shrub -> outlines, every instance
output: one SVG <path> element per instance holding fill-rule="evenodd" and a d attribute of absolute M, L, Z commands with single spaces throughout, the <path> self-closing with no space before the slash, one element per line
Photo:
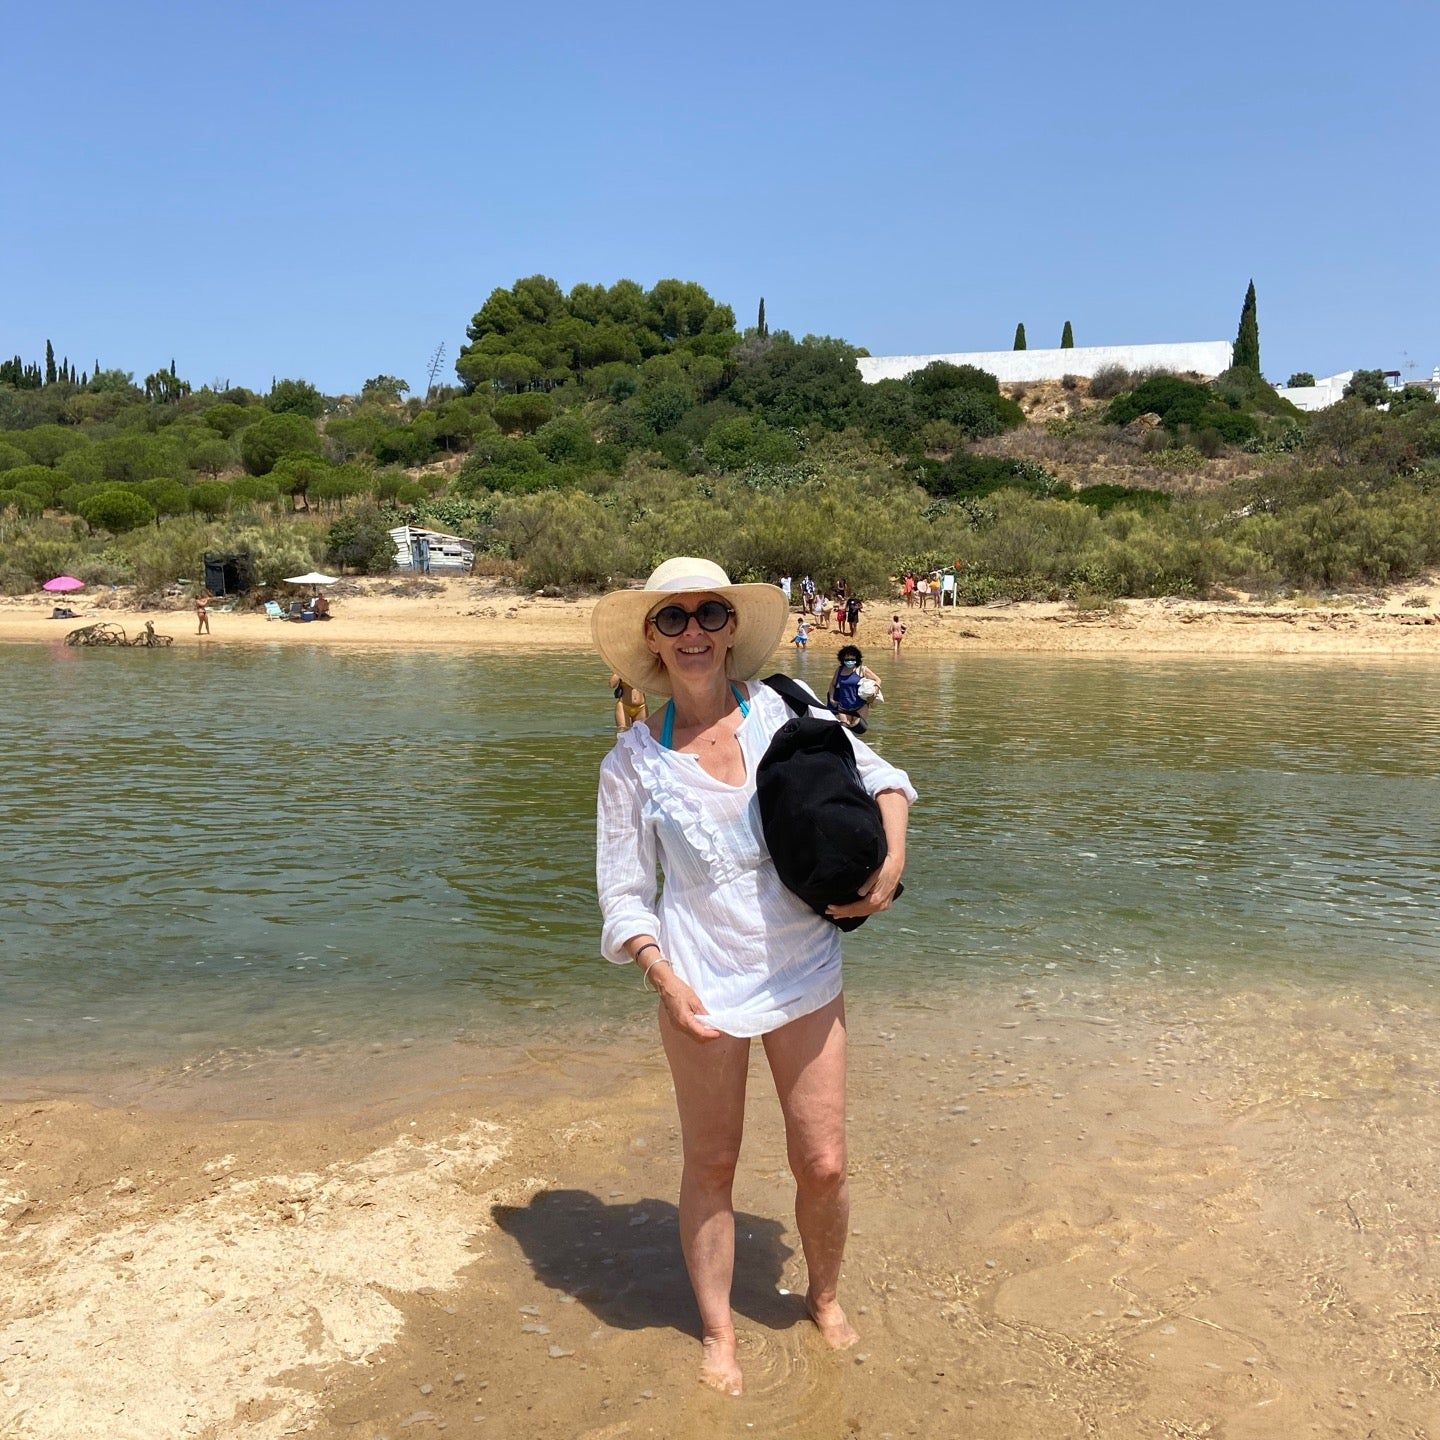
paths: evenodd
<path fill-rule="evenodd" d="M 527 582 L 534 587 L 575 584 L 598 585 L 633 568 L 628 561 L 629 545 L 619 516 L 592 497 L 575 491 L 551 492 L 509 500 L 497 514 L 496 529 L 515 557 L 525 564 Z"/>
<path fill-rule="evenodd" d="M 0 513 L 9 510 L 26 517 L 38 516 L 43 513 L 44 507 L 43 502 L 34 494 L 25 490 L 0 488 Z"/>
<path fill-rule="evenodd" d="M 534 392 L 526 392 L 515 395 L 507 395 L 496 398 L 492 408 L 493 418 L 502 431 L 512 434 L 528 435 L 539 429 L 553 414 L 553 403 L 547 395 Z"/>
<path fill-rule="evenodd" d="M 1194 425 L 1200 421 L 1212 404 L 1212 395 L 1206 386 L 1168 375 L 1151 377 L 1112 401 L 1107 412 L 1107 419 L 1111 424 L 1126 425 L 1146 413 L 1158 414 L 1169 428 L 1183 423 Z"/>
<path fill-rule="evenodd" d="M 711 427 L 705 438 L 703 451 L 707 464 L 719 471 L 734 471 L 753 466 L 791 466 L 800 456 L 800 446 L 790 432 L 773 430 L 758 416 L 744 415 L 720 421 Z"/>
<path fill-rule="evenodd" d="M 566 414 L 551 419 L 534 432 L 533 441 L 538 450 L 552 461 L 559 463 L 582 463 L 591 459 L 595 454 L 596 446 L 588 426 L 576 414 Z"/>
<path fill-rule="evenodd" d="M 978 367 L 967 364 L 957 366 L 946 361 L 935 361 L 908 376 L 911 390 L 918 396 L 929 397 L 957 390 L 990 395 L 999 395 L 999 383 L 996 376 Z"/>
<path fill-rule="evenodd" d="M 1005 457 L 961 452 L 943 461 L 924 461 L 918 475 L 921 484 L 933 495 L 949 498 L 964 496 L 981 497 L 1004 488 L 1017 488 L 1041 495 L 1050 495 L 1059 488 L 1055 478 L 1035 463 Z"/>
<path fill-rule="evenodd" d="M 236 507 L 267 505 L 273 505 L 278 502 L 280 495 L 280 487 L 272 472 L 271 476 L 261 477 L 242 476 L 231 483 L 230 490 L 232 505 Z"/>
<path fill-rule="evenodd" d="M 189 503 L 192 510 L 213 519 L 225 514 L 229 509 L 231 501 L 231 491 L 229 485 L 216 481 L 197 483 L 189 490 Z"/>
<path fill-rule="evenodd" d="M 1286 383 L 1286 388 L 1311 387 L 1316 384 L 1315 376 L 1310 372 L 1293 372 Z"/>
<path fill-rule="evenodd" d="M 1127 487 L 1109 483 L 1082 487 L 1074 496 L 1077 501 L 1103 514 L 1119 506 L 1129 506 L 1142 511 L 1152 509 L 1169 507 L 1172 498 L 1164 492 L 1152 489 Z"/>
<path fill-rule="evenodd" d="M 1389 413 L 1396 417 L 1417 411 L 1428 412 L 1434 409 L 1436 402 L 1434 394 L 1426 386 L 1417 384 L 1407 384 L 1398 392 L 1392 392 L 1389 404 Z"/>
<path fill-rule="evenodd" d="M 1126 368 L 1117 364 L 1101 366 L 1090 380 L 1090 394 L 1095 399 L 1112 399 L 1134 388 L 1138 380 Z"/>
<path fill-rule="evenodd" d="M 258 407 L 227 403 L 221 403 L 210 407 L 204 412 L 201 418 L 204 424 L 226 439 L 233 437 L 239 430 L 260 420 L 265 412 Z"/>
<path fill-rule="evenodd" d="M 387 574 L 394 566 L 396 555 L 395 544 L 389 533 L 392 517 L 374 505 L 362 505 L 339 517 L 331 525 L 327 533 L 327 556 L 341 566 L 342 574 L 347 565 L 362 574 Z"/>
<path fill-rule="evenodd" d="M 15 433 L 14 443 L 26 452 L 30 460 L 39 465 L 52 466 L 65 454 L 74 449 L 86 446 L 89 442 L 88 437 L 80 433 L 73 427 L 56 424 L 43 424 Z"/>
<path fill-rule="evenodd" d="M 316 387 L 303 379 L 283 379 L 274 383 L 264 403 L 267 409 L 276 414 L 293 414 L 313 419 L 319 416 L 324 408 L 324 399 Z"/>
<path fill-rule="evenodd" d="M 4 527 L 3 557 L 3 584 L 7 593 L 22 593 L 59 574 L 74 573 L 83 565 L 84 552 L 67 526 L 54 521 L 31 520 Z"/>
<path fill-rule="evenodd" d="M 160 478 L 143 482 L 134 488 L 155 510 L 157 517 L 182 515 L 191 508 L 191 491 L 174 479 Z"/>
<path fill-rule="evenodd" d="M 1383 372 L 1379 369 L 1360 369 L 1354 371 L 1351 379 L 1343 389 L 1343 398 L 1356 398 L 1368 407 L 1374 407 L 1385 403 L 1389 396 Z"/>
<path fill-rule="evenodd" d="M 240 441 L 241 457 L 246 471 L 254 476 L 268 474 L 284 456 L 319 455 L 322 447 L 320 438 L 313 424 L 301 414 L 283 413 L 268 415 L 243 430 Z"/>
<path fill-rule="evenodd" d="M 67 479 L 62 473 L 46 465 L 38 464 L 27 464 L 0 473 L 0 489 L 25 491 L 37 498 L 43 508 L 54 504 L 67 484 Z"/>
<path fill-rule="evenodd" d="M 134 491 L 118 489 L 104 489 L 86 498 L 79 507 L 79 514 L 91 527 L 109 531 L 114 534 L 121 534 L 152 523 L 156 517 L 156 512 L 150 503 Z"/>

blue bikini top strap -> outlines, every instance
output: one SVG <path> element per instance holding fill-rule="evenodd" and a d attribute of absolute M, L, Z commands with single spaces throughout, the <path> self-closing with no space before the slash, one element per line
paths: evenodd
<path fill-rule="evenodd" d="M 663 748 L 673 749 L 673 735 L 675 716 L 673 700 L 667 703 L 662 722 L 660 743 Z M 732 681 L 730 689 L 737 701 L 743 718 L 748 716 L 750 709 L 749 703 Z"/>

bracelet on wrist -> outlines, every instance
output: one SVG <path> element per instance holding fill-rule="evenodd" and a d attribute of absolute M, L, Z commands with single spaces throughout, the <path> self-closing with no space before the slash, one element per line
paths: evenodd
<path fill-rule="evenodd" d="M 660 993 L 658 985 L 651 985 L 650 980 L 651 971 L 660 965 L 667 965 L 671 963 L 661 954 L 644 969 L 642 981 L 646 988 L 654 990 L 656 993 Z"/>

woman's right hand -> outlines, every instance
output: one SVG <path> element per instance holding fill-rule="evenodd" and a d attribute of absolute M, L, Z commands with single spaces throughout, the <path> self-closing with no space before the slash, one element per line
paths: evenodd
<path fill-rule="evenodd" d="M 696 992 L 687 984 L 666 963 L 665 978 L 658 985 L 661 1001 L 672 1024 L 682 1033 L 698 1041 L 705 1042 L 718 1038 L 721 1032 L 705 1021 L 706 1009 Z"/>

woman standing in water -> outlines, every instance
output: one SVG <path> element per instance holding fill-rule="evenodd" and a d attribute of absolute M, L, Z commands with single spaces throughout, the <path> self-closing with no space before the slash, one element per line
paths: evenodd
<path fill-rule="evenodd" d="M 878 687 L 881 678 L 872 670 L 863 664 L 863 653 L 856 645 L 845 645 L 837 653 L 837 666 L 826 696 L 826 703 L 842 722 L 858 734 L 863 734 L 867 727 L 865 717 L 870 704 L 860 693 L 861 682 L 867 680 Z"/>
<path fill-rule="evenodd" d="M 615 723 L 617 732 L 624 732 L 648 716 L 647 700 L 644 692 L 630 685 L 616 672 L 611 672 L 610 681 L 615 702 Z"/>
<path fill-rule="evenodd" d="M 807 1310 L 828 1345 L 842 1349 L 858 1339 L 838 1300 L 839 1273 L 848 1229 L 845 1129 L 846 1038 L 839 931 L 783 886 L 763 841 L 755 801 L 755 771 L 773 735 L 792 715 L 773 690 L 750 682 L 773 654 L 785 626 L 788 606 L 777 586 L 731 584 L 723 569 L 705 559 L 679 558 L 662 563 L 640 591 L 614 592 L 598 602 L 591 621 L 596 646 L 613 668 L 645 691 L 672 697 L 662 712 L 622 734 L 601 766 L 597 831 L 597 875 L 606 959 L 636 965 L 660 998 L 659 1028 L 675 1089 L 684 1153 L 679 1206 L 681 1245 L 704 1327 L 701 1378 L 715 1389 L 738 1395 L 743 1385 L 729 1298 L 736 1250 L 732 1186 L 741 1143 L 750 1040 L 761 1037 L 782 1110 L 796 1193 L 796 1221 L 808 1269 Z M 830 907 L 834 918 L 875 914 L 888 908 L 903 871 L 909 805 L 916 796 L 906 775 L 851 738 L 861 778 L 881 810 L 890 853 L 853 904 Z M 666 881 L 657 904 L 657 860 Z"/>

